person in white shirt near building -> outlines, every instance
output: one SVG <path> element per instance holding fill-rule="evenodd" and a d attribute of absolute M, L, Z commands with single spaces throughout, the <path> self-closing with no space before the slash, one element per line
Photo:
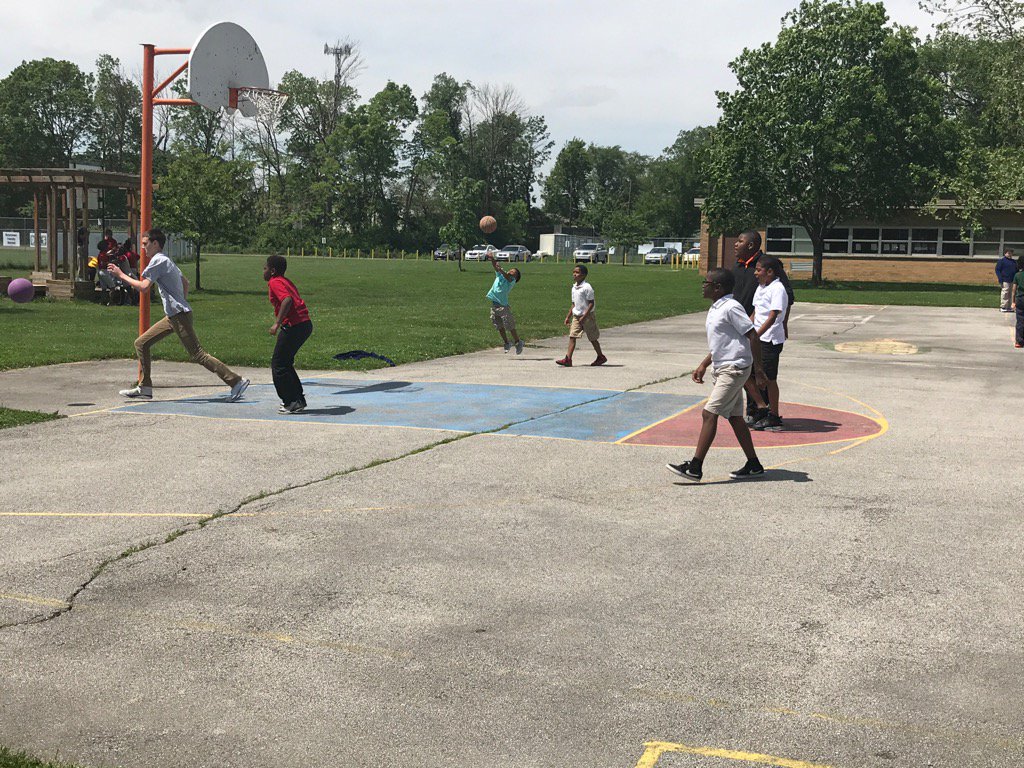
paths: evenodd
<path fill-rule="evenodd" d="M 733 298 L 734 277 L 730 271 L 718 268 L 709 271 L 702 285 L 703 297 L 713 300 L 706 319 L 706 332 L 710 351 L 692 374 L 693 381 L 702 385 L 707 368 L 712 366 L 713 388 L 702 412 L 703 421 L 693 458 L 680 464 L 668 464 L 667 469 L 690 481 L 701 481 L 703 474 L 703 462 L 716 436 L 719 416 L 727 418 L 748 461 L 743 467 L 730 473 L 732 479 L 746 479 L 763 476 L 764 470 L 755 451 L 750 431 L 744 419 L 743 388 L 753 370 L 756 386 L 763 387 L 767 382 L 761 359 L 761 349 L 753 324 L 740 303 Z"/>
<path fill-rule="evenodd" d="M 768 381 L 767 388 L 767 409 L 765 405 L 763 393 L 759 392 L 752 378 L 746 384 L 747 393 L 758 404 L 751 426 L 754 430 L 776 430 L 782 427 L 779 406 L 778 367 L 786 336 L 784 322 L 789 304 L 789 300 L 782 277 L 784 273 L 781 261 L 773 257 L 766 257 L 759 260 L 755 268 L 755 277 L 758 283 L 753 299 L 754 311 L 751 317 L 760 341 L 763 364 Z"/>
<path fill-rule="evenodd" d="M 574 282 L 571 291 L 571 306 L 563 324 L 570 326 L 568 349 L 564 357 L 555 363 L 564 367 L 571 367 L 577 339 L 585 334 L 598 355 L 591 365 L 598 366 L 605 364 L 608 360 L 603 354 L 598 340 L 600 333 L 594 312 L 595 304 L 595 293 L 593 288 L 586 280 L 589 271 L 585 265 L 575 265 L 572 273 Z"/>

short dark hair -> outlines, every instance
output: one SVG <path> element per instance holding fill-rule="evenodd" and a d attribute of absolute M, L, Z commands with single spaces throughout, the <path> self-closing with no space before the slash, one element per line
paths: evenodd
<path fill-rule="evenodd" d="M 749 241 L 753 243 L 755 247 L 760 248 L 762 243 L 762 239 L 760 234 L 757 230 L 749 229 L 742 232 L 741 235 L 746 237 Z"/>
<path fill-rule="evenodd" d="M 735 284 L 735 279 L 731 271 L 721 268 L 716 268 L 708 271 L 706 278 L 707 282 L 713 284 L 718 284 L 727 294 L 732 292 Z"/>
<path fill-rule="evenodd" d="M 149 230 L 144 234 L 150 241 L 154 241 L 158 243 L 161 249 L 166 245 L 166 237 L 162 230 L 153 228 Z"/>
<path fill-rule="evenodd" d="M 266 265 L 276 272 L 277 275 L 282 276 L 286 273 L 287 267 L 287 261 L 286 257 L 276 254 L 268 256 L 266 261 Z"/>
<path fill-rule="evenodd" d="M 521 281 L 521 271 L 517 268 L 513 268 L 509 270 L 509 274 L 515 271 L 515 280 L 517 283 Z"/>
<path fill-rule="evenodd" d="M 588 267 L 584 264 L 576 264 L 573 269 L 578 268 L 584 276 L 588 276 Z"/>
<path fill-rule="evenodd" d="M 1006 255 L 1012 258 L 1013 257 L 1015 252 L 1012 248 L 1005 248 L 1004 251 L 1004 255 Z"/>

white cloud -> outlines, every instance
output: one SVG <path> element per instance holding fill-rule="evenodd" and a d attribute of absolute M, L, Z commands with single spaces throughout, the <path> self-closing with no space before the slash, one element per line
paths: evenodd
<path fill-rule="evenodd" d="M 434 76 L 443 71 L 460 80 L 513 85 L 522 95 L 532 113 L 545 116 L 558 147 L 573 136 L 655 155 L 672 142 L 678 131 L 717 120 L 715 91 L 736 86 L 726 65 L 744 49 L 775 39 L 781 18 L 798 0 L 717 0 L 713 2 L 641 0 L 631 3 L 523 0 L 516 2 L 453 0 L 381 0 L 375 3 L 343 4 L 326 0 L 252 2 L 248 0 L 78 0 L 44 0 L 33 3 L 7 3 L 4 12 L 5 45 L 0 51 L 0 77 L 25 60 L 49 56 L 69 59 L 90 70 L 101 52 L 118 56 L 127 71 L 141 70 L 141 43 L 150 42 L 162 47 L 189 47 L 201 30 L 215 21 L 232 20 L 249 29 L 262 48 L 274 83 L 289 69 L 324 77 L 333 71 L 333 61 L 323 54 L 324 43 L 347 38 L 356 42 L 367 64 L 357 84 L 364 95 L 372 94 L 390 80 L 409 85 L 417 96 L 427 91 Z M 913 0 L 890 0 L 886 5 L 894 21 L 927 29 L 930 21 Z M 170 71 L 173 62 L 161 60 L 161 70 Z"/>

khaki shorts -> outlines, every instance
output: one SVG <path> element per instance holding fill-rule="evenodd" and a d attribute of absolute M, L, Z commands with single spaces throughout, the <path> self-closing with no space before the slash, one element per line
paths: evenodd
<path fill-rule="evenodd" d="M 750 376 L 752 368 L 751 366 L 741 368 L 733 366 L 726 366 L 717 370 L 712 370 L 713 384 L 712 392 L 703 409 L 724 418 L 742 417 L 744 413 L 743 395 L 745 383 Z"/>
<path fill-rule="evenodd" d="M 514 332 L 516 329 L 515 319 L 510 307 L 494 304 L 493 303 L 490 316 L 491 321 L 495 328 L 499 330 L 503 328 L 508 331 Z"/>
<path fill-rule="evenodd" d="M 571 321 L 570 327 L 569 336 L 573 338 L 581 338 L 585 333 L 588 339 L 592 342 L 598 340 L 600 333 L 594 314 L 590 312 L 582 324 L 578 317 L 574 315 Z"/>

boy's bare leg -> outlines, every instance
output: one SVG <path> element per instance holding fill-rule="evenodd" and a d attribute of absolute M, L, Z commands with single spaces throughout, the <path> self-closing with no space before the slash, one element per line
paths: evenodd
<path fill-rule="evenodd" d="M 593 340 L 592 343 L 594 348 L 596 352 L 599 357 L 603 355 L 599 342 L 597 340 Z"/>
<path fill-rule="evenodd" d="M 694 455 L 694 458 L 700 462 L 703 462 L 713 442 L 717 432 L 718 415 L 706 410 L 702 410 L 702 416 L 703 420 Z M 746 437 L 750 442 L 749 431 Z"/>
<path fill-rule="evenodd" d="M 750 431 L 742 416 L 730 417 L 729 422 L 739 443 L 745 454 L 748 460 L 756 460 L 757 458 Z"/>
<path fill-rule="evenodd" d="M 518 344 L 520 340 L 520 338 L 516 330 L 512 328 L 511 332 L 510 330 L 514 343 Z"/>
<path fill-rule="evenodd" d="M 503 343 L 508 344 L 509 342 L 505 329 L 503 327 L 499 327 L 498 330 Z"/>
<path fill-rule="evenodd" d="M 576 344 L 576 338 L 570 336 L 568 343 L 568 349 L 566 355 L 567 359 L 571 360 L 574 353 L 575 348 Z"/>
<path fill-rule="evenodd" d="M 774 416 L 779 416 L 780 394 L 779 387 L 777 381 L 773 381 L 769 380 L 767 389 L 768 393 L 769 405 L 770 411 Z"/>

